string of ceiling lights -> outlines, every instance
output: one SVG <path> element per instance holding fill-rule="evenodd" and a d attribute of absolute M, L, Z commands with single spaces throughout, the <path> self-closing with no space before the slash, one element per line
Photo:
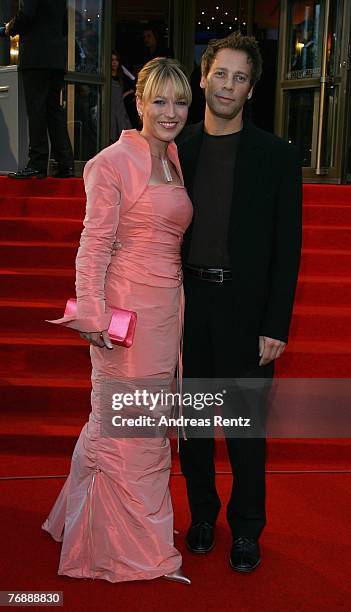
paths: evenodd
<path fill-rule="evenodd" d="M 234 5 L 232 10 L 225 10 L 219 3 L 209 9 L 204 7 L 199 9 L 196 22 L 196 31 L 205 33 L 218 32 L 229 33 L 232 31 L 239 30 L 245 33 L 247 26 L 247 21 L 245 17 L 244 2 L 241 0 L 239 1 L 230 3 Z"/>

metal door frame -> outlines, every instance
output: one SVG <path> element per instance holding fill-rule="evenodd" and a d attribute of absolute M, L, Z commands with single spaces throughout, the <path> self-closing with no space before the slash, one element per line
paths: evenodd
<path fill-rule="evenodd" d="M 290 0 L 281 0 L 281 6 L 279 36 L 279 51 L 276 102 L 275 133 L 283 137 L 287 135 L 287 92 L 291 90 L 312 88 L 318 91 L 315 99 L 313 117 L 312 150 L 312 157 L 311 166 L 303 168 L 304 182 L 321 183 L 341 183 L 343 170 L 346 145 L 346 133 L 344 120 L 347 110 L 347 85 L 350 74 L 348 58 L 351 14 L 351 3 L 346 0 L 344 4 L 342 17 L 341 58 L 340 76 L 336 76 L 331 83 L 326 76 L 326 38 L 328 31 L 330 0 L 325 0 L 323 15 L 323 38 L 321 76 L 317 78 L 286 80 L 286 72 L 288 53 L 290 41 L 289 36 L 289 25 L 288 21 Z M 335 164 L 329 168 L 321 168 L 321 157 L 323 126 L 324 108 L 324 93 L 329 83 L 334 85 L 339 87 L 339 96 L 335 119 L 337 123 L 336 132 Z"/>

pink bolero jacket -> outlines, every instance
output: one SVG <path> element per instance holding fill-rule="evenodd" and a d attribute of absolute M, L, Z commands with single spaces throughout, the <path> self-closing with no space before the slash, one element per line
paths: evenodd
<path fill-rule="evenodd" d="M 120 215 L 131 208 L 145 190 L 151 175 L 152 163 L 149 145 L 146 139 L 135 129 L 123 131 L 118 141 L 100 152 L 85 165 L 83 176 L 87 199 L 84 226 L 76 259 L 76 281 L 77 315 L 64 317 L 50 322 L 63 325 L 80 331 L 89 332 L 107 330 L 113 313 L 105 303 L 105 279 L 107 270 L 111 261 L 112 247 L 115 240 Z M 168 155 L 182 178 L 182 173 L 178 157 L 176 144 L 172 141 L 168 147 Z"/>

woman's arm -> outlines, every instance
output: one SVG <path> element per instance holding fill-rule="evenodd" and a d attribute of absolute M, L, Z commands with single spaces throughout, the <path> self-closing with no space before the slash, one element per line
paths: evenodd
<path fill-rule="evenodd" d="M 76 284 L 77 312 L 76 316 L 67 316 L 52 322 L 64 325 L 82 332 L 100 332 L 108 329 L 113 311 L 106 307 L 105 300 L 105 280 L 107 269 L 111 260 L 112 246 L 115 239 L 119 219 L 120 203 L 119 176 L 104 154 L 99 154 L 86 164 L 83 175 L 87 200 L 84 222 L 84 228 L 81 235 L 80 244 L 76 258 Z"/>
<path fill-rule="evenodd" d="M 105 156 L 99 155 L 86 164 L 83 175 L 87 198 L 86 213 L 78 251 L 76 259 L 76 278 L 77 316 L 85 320 L 83 331 L 99 331 L 107 329 L 110 323 L 112 312 L 108 313 L 105 306 L 105 280 L 107 269 L 111 260 L 112 246 L 114 242 L 119 219 L 120 192 L 118 186 L 116 173 Z"/>

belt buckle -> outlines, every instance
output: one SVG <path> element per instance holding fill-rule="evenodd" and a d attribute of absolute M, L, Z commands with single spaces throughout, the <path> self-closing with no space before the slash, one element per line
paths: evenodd
<path fill-rule="evenodd" d="M 217 279 L 213 279 L 212 282 L 221 283 L 225 282 L 224 281 L 224 276 L 223 269 L 217 269 L 217 273 L 221 274 L 220 275 L 220 277 L 217 281 Z M 216 269 L 213 269 L 213 271 L 216 271 Z"/>
<path fill-rule="evenodd" d="M 220 279 L 217 281 L 215 282 L 222 283 L 224 282 L 224 277 L 223 270 L 222 268 L 220 271 Z"/>

